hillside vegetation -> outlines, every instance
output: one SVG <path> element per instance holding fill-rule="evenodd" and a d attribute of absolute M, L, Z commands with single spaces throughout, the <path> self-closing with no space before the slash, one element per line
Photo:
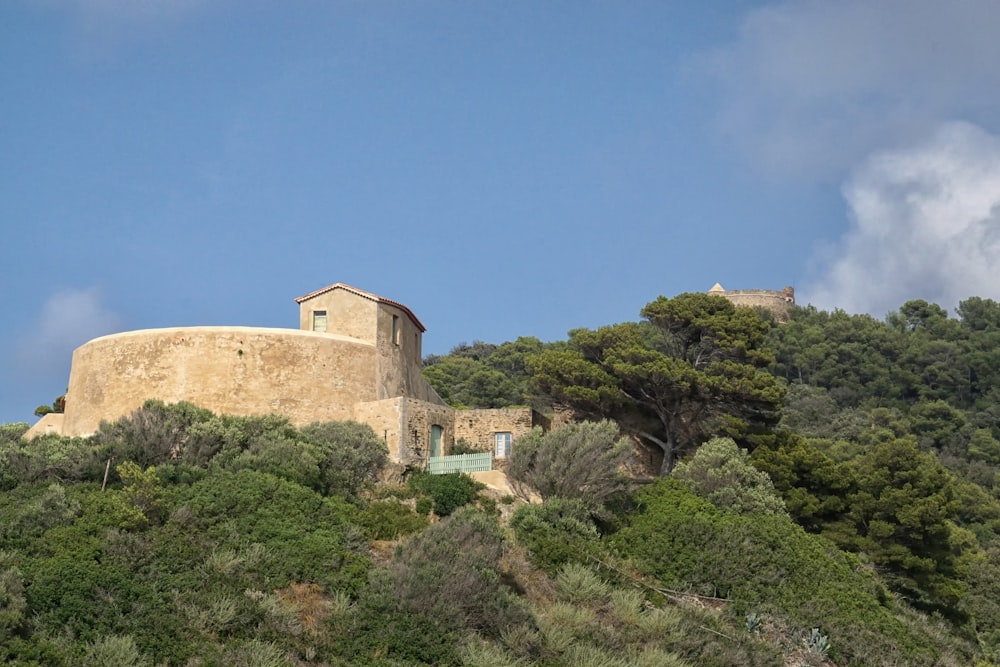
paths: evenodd
<path fill-rule="evenodd" d="M 8 664 L 58 666 L 508 665 L 585 666 L 1000 665 L 1000 394 L 995 388 L 1000 362 L 1000 304 L 975 297 L 962 303 L 954 319 L 934 304 L 910 302 L 884 320 L 798 308 L 785 326 L 705 294 L 652 301 L 639 322 L 571 332 L 568 340 L 547 344 L 528 337 L 500 345 L 477 343 L 425 360 L 425 376 L 454 406 L 568 406 L 590 421 L 515 441 L 508 470 L 516 489 L 541 495 L 541 504 L 490 495 L 465 475 L 430 476 L 410 470 L 401 484 L 380 482 L 387 465 L 385 445 L 367 426 L 351 423 L 315 424 L 301 429 L 276 416 L 245 418 L 216 415 L 192 405 L 151 403 L 86 439 L 47 436 L 24 442 L 25 423 L 0 426 L 0 660 Z M 623 474 L 635 441 L 665 461 L 642 483 Z"/>

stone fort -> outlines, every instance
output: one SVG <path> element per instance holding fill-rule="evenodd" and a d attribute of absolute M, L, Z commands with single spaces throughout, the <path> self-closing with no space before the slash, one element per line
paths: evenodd
<path fill-rule="evenodd" d="M 513 440 L 537 426 L 550 427 L 549 420 L 529 408 L 455 410 L 446 404 L 421 375 L 423 324 L 409 308 L 400 303 L 338 282 L 295 299 L 299 307 L 299 329 L 226 326 L 198 326 L 130 331 L 96 338 L 74 350 L 64 412 L 47 414 L 25 434 L 26 439 L 49 433 L 85 437 L 96 432 L 101 422 L 125 417 L 151 398 L 168 403 L 187 401 L 220 414 L 242 415 L 281 414 L 299 427 L 317 421 L 352 420 L 367 424 L 386 441 L 392 461 L 407 465 L 424 465 L 430 456 L 448 455 L 459 438 L 502 459 L 509 454 Z M 794 290 L 726 290 L 717 282 L 707 294 L 721 296 L 738 306 L 760 307 L 772 312 L 778 321 L 786 321 L 794 300 Z"/>
<path fill-rule="evenodd" d="M 788 322 L 790 310 L 795 304 L 794 288 L 788 286 L 779 291 L 758 289 L 742 290 L 725 290 L 720 283 L 716 283 L 707 293 L 711 295 L 724 297 L 736 306 L 763 308 L 768 311 L 780 322 Z"/>
<path fill-rule="evenodd" d="M 545 418 L 528 408 L 456 410 L 447 405 L 421 376 L 421 342 L 425 327 L 409 307 L 339 282 L 294 299 L 299 306 L 299 329 L 226 326 L 201 326 L 130 331 L 96 338 L 74 350 L 64 412 L 47 414 L 24 435 L 29 438 L 50 432 L 73 437 L 94 434 L 102 421 L 111 421 L 130 414 L 150 398 L 170 403 L 188 401 L 219 414 L 248 415 L 274 413 L 286 416 L 297 427 L 319 421 L 353 420 L 368 424 L 387 443 L 391 459 L 400 464 L 423 464 L 429 456 L 447 455 L 458 438 L 502 458 L 509 453 L 512 441 L 535 426 L 548 426 Z"/>

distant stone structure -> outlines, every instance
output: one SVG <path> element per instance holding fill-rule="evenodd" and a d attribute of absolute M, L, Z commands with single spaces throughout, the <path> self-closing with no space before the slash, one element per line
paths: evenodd
<path fill-rule="evenodd" d="M 455 411 L 443 401 L 421 375 L 421 341 L 425 328 L 409 307 L 339 282 L 295 299 L 300 308 L 299 329 L 209 326 L 141 330 L 108 335 L 90 341 L 74 350 L 64 414 L 46 414 L 24 437 L 50 433 L 81 437 L 95 433 L 102 421 L 112 421 L 129 414 L 151 398 L 170 403 L 188 401 L 219 414 L 250 415 L 273 413 L 283 415 L 298 427 L 317 421 L 354 420 L 370 425 L 388 444 L 391 459 L 400 464 L 421 464 L 430 456 L 448 455 L 457 438 L 464 438 L 504 459 L 515 438 L 548 421 L 528 408 Z"/>
<path fill-rule="evenodd" d="M 717 282 L 708 292 L 709 295 L 722 296 L 737 306 L 762 308 L 772 313 L 778 322 L 787 322 L 789 318 L 789 312 L 795 303 L 794 288 L 787 286 L 780 291 L 756 289 L 746 290 L 726 290 Z"/>

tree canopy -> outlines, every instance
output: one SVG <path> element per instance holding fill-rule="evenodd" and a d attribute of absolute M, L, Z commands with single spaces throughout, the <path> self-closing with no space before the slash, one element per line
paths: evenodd
<path fill-rule="evenodd" d="M 764 369 L 773 359 L 764 345 L 770 324 L 752 309 L 737 308 L 724 298 L 692 293 L 669 299 L 661 296 L 642 309 L 643 322 L 618 324 L 593 330 L 571 330 L 568 345 L 528 357 L 534 388 L 555 403 L 569 407 L 586 419 L 613 419 L 625 431 L 660 449 L 663 455 L 661 475 L 669 472 L 680 453 L 714 435 L 725 435 L 744 440 L 775 423 L 784 391 L 782 383 Z"/>

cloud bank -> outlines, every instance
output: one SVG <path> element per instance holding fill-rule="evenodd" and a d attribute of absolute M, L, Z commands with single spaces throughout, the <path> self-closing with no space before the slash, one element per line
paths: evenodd
<path fill-rule="evenodd" d="M 810 264 L 811 284 L 799 286 L 800 300 L 825 309 L 839 308 L 882 316 L 911 299 L 923 298 L 951 309 L 967 296 L 1000 297 L 1000 137 L 1000 42 L 993 33 L 1000 22 L 1000 3 L 990 0 L 942 3 L 937 0 L 798 0 L 774 3 L 747 13 L 733 42 L 704 56 L 694 64 L 693 71 L 718 87 L 722 107 L 715 124 L 724 139 L 745 157 L 754 171 L 788 183 L 842 183 L 846 230 L 837 242 L 822 241 Z"/>
<path fill-rule="evenodd" d="M 908 148 L 877 153 L 860 165 L 843 189 L 850 211 L 851 227 L 834 252 L 828 271 L 821 281 L 803 290 L 812 304 L 825 309 L 838 307 L 851 312 L 867 312 L 880 317 L 911 299 L 922 298 L 952 309 L 969 295 L 1000 299 L 1000 168 L 1000 138 L 972 124 L 955 122 L 942 125 L 928 140 Z"/>
<path fill-rule="evenodd" d="M 943 120 L 962 119 L 983 124 L 1000 101 L 1000 41 L 995 38 L 995 26 L 1000 24 L 1000 4 L 992 0 L 964 0 L 958 3 L 942 3 L 938 0 L 845 0 L 800 0 L 772 4 L 747 14 L 733 43 L 704 55 L 692 64 L 692 72 L 718 86 L 723 106 L 716 123 L 726 139 L 743 151 L 756 169 L 765 169 L 780 176 L 838 177 L 842 170 L 858 163 L 874 149 L 920 141 Z"/>
<path fill-rule="evenodd" d="M 51 295 L 44 304 L 41 315 L 28 333 L 23 336 L 18 347 L 18 360 L 27 370 L 41 374 L 50 373 L 68 367 L 72 352 L 76 347 L 93 338 L 120 330 L 122 322 L 119 316 L 105 307 L 96 288 L 62 290 Z"/>

